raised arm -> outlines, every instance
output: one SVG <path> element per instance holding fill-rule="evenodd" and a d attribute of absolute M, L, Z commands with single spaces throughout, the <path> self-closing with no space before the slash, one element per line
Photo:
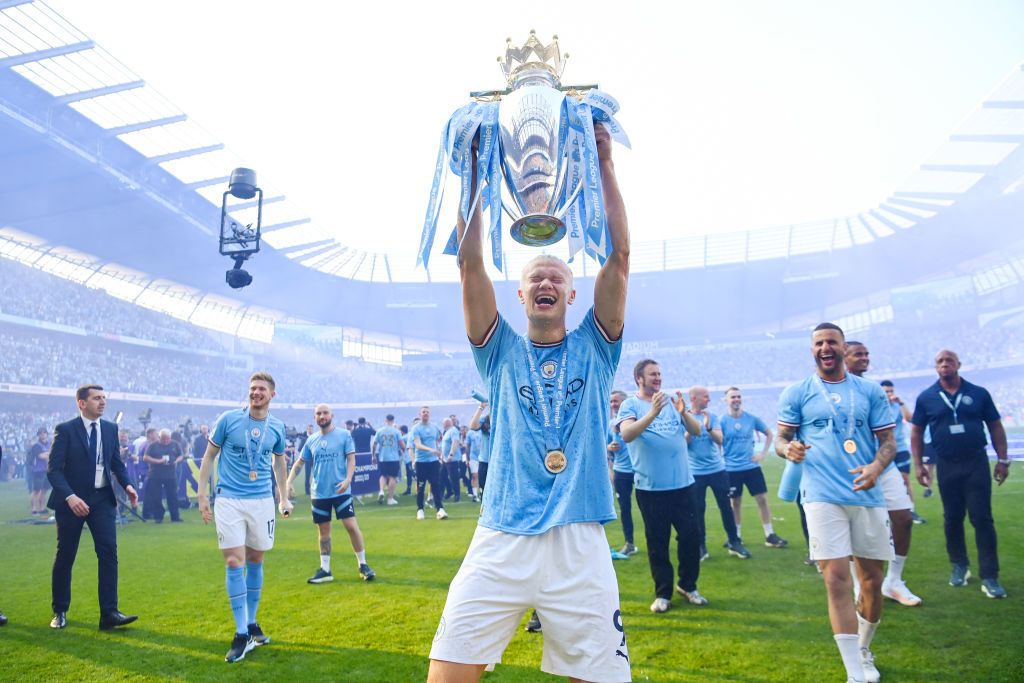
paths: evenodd
<path fill-rule="evenodd" d="M 457 220 L 457 234 L 461 244 L 459 256 L 460 277 L 461 281 L 465 324 L 468 337 L 472 343 L 478 344 L 483 342 L 497 315 L 497 308 L 493 285 L 484 265 L 482 216 L 479 201 L 467 227 L 460 211 Z M 474 160 L 472 166 L 472 174 L 473 180 L 471 194 L 475 196 L 477 167 L 475 156 L 477 142 L 473 142 Z M 500 207 L 491 207 L 492 211 L 500 210 Z"/>
<path fill-rule="evenodd" d="M 606 333 L 613 339 L 619 339 L 623 330 L 629 269 L 630 243 L 628 225 L 624 204 L 619 188 L 612 158 L 612 141 L 609 133 L 603 124 L 595 123 L 595 130 L 602 181 L 604 203 L 612 250 L 610 255 L 595 278 L 594 300 L 596 318 Z"/>

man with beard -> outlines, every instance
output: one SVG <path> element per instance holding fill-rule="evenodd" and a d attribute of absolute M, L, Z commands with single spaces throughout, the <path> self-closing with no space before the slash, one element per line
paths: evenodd
<path fill-rule="evenodd" d="M 673 569 L 669 556 L 672 529 L 677 533 L 677 555 L 679 578 L 674 589 L 693 605 L 705 605 L 709 602 L 696 590 L 700 571 L 699 534 L 694 496 L 694 478 L 690 472 L 684 433 L 700 434 L 700 423 L 687 411 L 683 394 L 677 390 L 674 401 L 661 391 L 661 373 L 659 364 L 651 359 L 640 360 L 633 370 L 638 389 L 637 393 L 623 401 L 615 424 L 629 448 L 634 471 L 638 506 L 644 521 L 647 551 L 656 597 L 650 608 L 656 614 L 670 609 L 673 592 Z"/>
<path fill-rule="evenodd" d="M 352 435 L 346 430 L 337 429 L 333 423 L 333 414 L 329 406 L 321 404 L 315 407 L 314 418 L 320 430 L 307 439 L 289 474 L 286 488 L 291 491 L 294 480 L 307 462 L 312 462 L 311 491 L 311 513 L 319 533 L 320 566 L 307 582 L 311 584 L 320 584 L 333 581 L 331 566 L 332 543 L 331 534 L 332 512 L 342 523 L 348 533 L 352 547 L 356 557 L 359 574 L 364 580 L 369 581 L 375 579 L 375 573 L 366 562 L 364 539 L 355 517 L 354 500 L 351 493 L 351 484 L 355 471 L 356 448 Z"/>
<path fill-rule="evenodd" d="M 902 476 L 893 460 L 886 468 L 878 482 L 885 500 L 889 516 L 895 555 L 889 566 L 882 587 L 882 595 L 907 606 L 917 606 L 921 604 L 922 599 L 910 591 L 902 577 L 902 573 L 909 553 L 913 524 L 913 505 Z M 870 354 L 866 345 L 858 341 L 848 341 L 844 357 L 844 361 L 847 371 L 851 374 L 862 378 L 867 371 L 870 363 Z M 901 418 L 897 411 L 893 411 L 893 423 L 898 426 Z"/>
<path fill-rule="evenodd" d="M 779 399 L 778 418 L 779 433 L 775 443 L 777 455 L 791 461 L 804 463 L 800 486 L 809 531 L 811 559 L 819 561 L 825 583 L 831 627 L 850 682 L 878 682 L 880 678 L 870 647 L 881 616 L 883 599 L 881 594 L 883 561 L 893 560 L 893 549 L 884 497 L 877 481 L 895 455 L 894 424 L 886 395 L 878 385 L 846 372 L 842 359 L 847 346 L 842 329 L 831 323 L 822 323 L 813 330 L 811 350 L 818 370 L 806 379 L 785 389 Z M 850 600 L 852 585 L 849 559 L 852 555 L 861 588 L 856 604 Z"/>

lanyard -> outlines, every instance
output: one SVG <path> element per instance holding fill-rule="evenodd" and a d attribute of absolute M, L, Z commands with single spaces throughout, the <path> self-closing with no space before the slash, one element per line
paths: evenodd
<path fill-rule="evenodd" d="M 542 413 L 545 445 L 547 451 L 561 450 L 561 424 L 562 410 L 565 400 L 565 380 L 567 372 L 568 340 L 568 334 L 563 341 L 562 355 L 555 390 L 555 401 L 553 413 L 549 407 L 544 393 L 542 380 L 531 344 L 525 337 L 522 338 L 526 353 L 535 399 L 539 405 Z"/>
<path fill-rule="evenodd" d="M 244 441 L 246 449 L 247 458 L 251 472 L 256 472 L 255 461 L 251 445 L 250 436 L 255 420 L 249 416 L 248 409 L 244 409 L 248 418 L 249 430 L 247 428 Z M 263 452 L 263 447 L 266 435 L 269 428 L 269 412 L 264 421 L 263 427 L 260 431 L 259 440 L 256 451 L 261 456 Z"/>
<path fill-rule="evenodd" d="M 849 399 L 849 403 L 850 407 L 848 416 L 847 431 L 845 439 L 852 439 L 856 425 L 856 392 L 850 386 Z M 835 427 L 839 414 L 829 394 L 826 389 L 820 376 L 816 376 L 820 392 L 830 409 L 833 415 L 833 433 L 837 433 Z"/>
<path fill-rule="evenodd" d="M 963 393 L 959 393 L 956 395 L 955 402 L 951 402 L 944 391 L 940 388 L 939 394 L 944 403 L 949 407 L 953 414 L 954 423 L 959 423 L 957 412 L 963 397 Z"/>

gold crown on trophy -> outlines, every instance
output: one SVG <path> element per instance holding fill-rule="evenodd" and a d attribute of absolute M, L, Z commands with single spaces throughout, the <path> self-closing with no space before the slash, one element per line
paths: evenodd
<path fill-rule="evenodd" d="M 499 56 L 497 60 L 500 64 L 509 85 L 513 85 L 517 76 L 524 71 L 538 69 L 544 70 L 552 74 L 556 81 L 560 81 L 569 54 L 561 55 L 558 43 L 558 36 L 554 35 L 550 44 L 545 46 L 536 36 L 535 30 L 531 30 L 528 38 L 521 47 L 514 45 L 511 38 L 507 38 L 506 51 L 504 57 Z"/>

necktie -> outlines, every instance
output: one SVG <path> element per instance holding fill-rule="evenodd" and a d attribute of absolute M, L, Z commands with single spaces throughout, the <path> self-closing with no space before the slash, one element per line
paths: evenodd
<path fill-rule="evenodd" d="M 92 422 L 90 428 L 89 443 L 90 449 L 94 457 L 96 464 L 102 464 L 101 456 L 98 450 L 98 438 L 96 422 Z"/>

